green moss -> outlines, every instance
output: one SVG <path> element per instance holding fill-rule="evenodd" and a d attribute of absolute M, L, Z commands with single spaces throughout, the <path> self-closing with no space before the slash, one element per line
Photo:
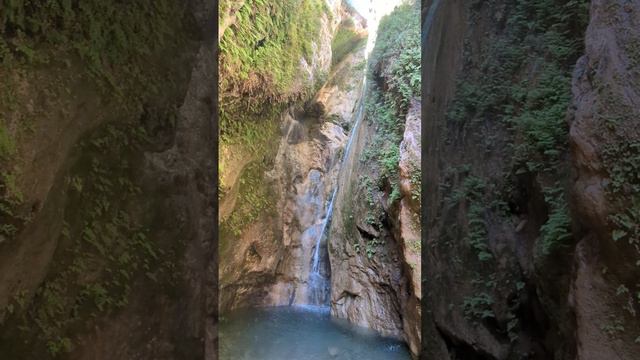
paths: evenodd
<path fill-rule="evenodd" d="M 236 13 L 236 22 L 226 30 L 220 42 L 220 106 L 226 113 L 261 113 L 272 104 L 283 104 L 298 98 L 302 95 L 291 86 L 299 79 L 300 59 L 305 58 L 309 63 L 313 54 L 312 42 L 319 37 L 322 16 L 329 11 L 321 0 L 313 0 L 268 2 L 263 0 L 248 0 Z M 306 91 L 310 91 L 313 84 L 307 84 Z"/>
<path fill-rule="evenodd" d="M 239 193 L 236 205 L 230 217 L 221 225 L 224 229 L 224 233 L 229 233 L 235 237 L 241 236 L 246 227 L 262 216 L 271 213 L 274 209 L 275 204 L 273 190 L 264 181 L 265 164 L 260 161 L 254 161 L 245 168 L 239 180 L 240 184 Z M 224 238 L 228 242 L 230 239 Z"/>
<path fill-rule="evenodd" d="M 332 63 L 334 66 L 342 61 L 346 56 L 360 48 L 366 44 L 367 36 L 359 34 L 353 27 L 353 20 L 349 18 L 343 21 L 340 25 L 332 41 Z"/>

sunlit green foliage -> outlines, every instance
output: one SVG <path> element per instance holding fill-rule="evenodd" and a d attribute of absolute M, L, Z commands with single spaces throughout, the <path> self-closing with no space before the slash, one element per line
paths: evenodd
<path fill-rule="evenodd" d="M 324 1 L 319 0 L 283 1 L 247 0 L 236 14 L 236 22 L 225 31 L 220 41 L 220 105 L 229 115 L 236 110 L 240 110 L 244 113 L 261 113 L 267 105 L 285 103 L 299 98 L 303 95 L 300 89 L 294 89 L 293 83 L 303 78 L 299 70 L 302 59 L 310 62 L 315 50 L 313 45 L 320 35 L 321 22 L 324 14 L 328 16 L 329 11 Z M 309 90 L 313 84 L 307 83 L 302 92 Z"/>
<path fill-rule="evenodd" d="M 380 170 L 380 184 L 388 183 L 392 189 L 397 188 L 399 179 L 399 171 L 398 167 L 400 155 L 399 146 L 403 136 L 405 116 L 408 110 L 410 99 L 420 97 L 420 16 L 419 5 L 415 2 L 408 2 L 399 6 L 391 13 L 381 19 L 376 40 L 376 44 L 372 52 L 370 62 L 370 82 L 369 95 L 366 106 L 367 116 L 376 126 L 376 132 L 371 142 L 364 150 L 361 161 L 374 160 Z M 387 88 L 383 91 L 379 82 L 385 82 Z"/>
<path fill-rule="evenodd" d="M 220 78 L 219 94 L 219 105 L 220 143 L 222 148 L 232 145 L 239 145 L 260 169 L 254 169 L 250 172 L 260 180 L 266 168 L 265 157 L 270 158 L 275 152 L 273 141 L 276 137 L 281 113 L 292 103 L 308 96 L 323 79 L 323 73 L 313 74 L 315 83 L 311 82 L 302 70 L 302 62 L 312 63 L 312 56 L 318 56 L 318 43 L 323 17 L 329 19 L 331 14 L 323 0 L 290 0 L 282 1 L 246 0 L 235 14 L 235 20 L 226 30 L 220 40 L 219 74 Z M 250 194 L 254 190 L 259 192 L 265 190 L 263 185 L 257 185 L 243 190 L 244 195 L 262 199 L 261 193 Z M 236 214 L 229 221 L 234 234 L 239 234 L 239 229 L 247 220 L 239 220 Z M 229 8 L 230 0 L 220 2 L 220 9 Z M 219 168 L 223 171 L 234 165 L 221 163 Z M 223 191 L 235 184 L 223 184 L 219 189 Z"/>
<path fill-rule="evenodd" d="M 389 67 L 383 74 L 376 75 L 388 77 L 389 81 L 388 88 L 385 92 L 385 100 L 390 101 L 394 106 L 394 110 L 401 114 L 405 114 L 410 98 L 420 97 L 421 79 L 420 15 L 419 2 L 409 1 L 399 6 L 391 13 L 380 20 L 375 46 L 370 56 L 370 67 L 373 72 L 379 71 L 381 66 Z"/>
<path fill-rule="evenodd" d="M 387 206 L 395 206 L 401 198 L 399 165 L 400 157 L 400 144 L 403 137 L 405 120 L 409 107 L 409 100 L 420 97 L 420 14 L 419 5 L 415 2 L 406 2 L 381 20 L 374 48 L 370 57 L 365 104 L 365 118 L 375 130 L 371 139 L 365 146 L 360 157 L 361 166 L 365 166 L 374 177 L 364 176 L 360 178 L 358 192 L 366 207 L 364 222 L 374 229 L 382 229 Z M 371 260 L 376 254 L 376 248 L 381 245 L 379 237 L 365 237 L 364 247 L 359 243 L 354 246 L 358 253 L 363 252 Z M 413 188 L 412 200 L 419 202 L 419 169 L 415 169 L 410 178 Z M 410 243 L 411 250 L 418 251 L 420 243 Z M 353 218 L 345 219 L 345 224 L 353 224 Z M 385 192 L 387 204 L 382 204 L 380 200 L 385 198 Z"/>
<path fill-rule="evenodd" d="M 367 36 L 358 33 L 355 29 L 354 22 L 350 17 L 341 22 L 332 42 L 332 64 L 335 65 L 339 63 L 350 53 L 366 44 Z"/>

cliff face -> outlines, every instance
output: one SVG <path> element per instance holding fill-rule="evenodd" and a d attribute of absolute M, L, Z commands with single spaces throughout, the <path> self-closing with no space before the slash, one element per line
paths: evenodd
<path fill-rule="evenodd" d="M 549 1 L 518 2 L 512 1 L 466 3 L 433 1 L 424 5 L 427 34 L 424 40 L 425 118 L 427 140 L 426 179 L 427 246 L 425 250 L 425 279 L 424 353 L 435 359 L 462 358 L 510 359 L 525 356 L 536 359 L 611 358 L 631 359 L 638 350 L 635 288 L 630 278 L 637 276 L 634 223 L 634 196 L 637 179 L 627 175 L 636 168 L 637 156 L 632 148 L 638 134 L 631 127 L 638 84 L 634 45 L 637 41 L 637 8 L 630 3 L 575 2 L 561 6 Z M 457 79 L 442 74 L 458 74 Z"/>
<path fill-rule="evenodd" d="M 277 111 L 271 120 L 261 120 L 252 125 L 260 138 L 253 141 L 249 135 L 222 142 L 220 153 L 221 161 L 220 178 L 223 185 L 219 218 L 221 225 L 220 257 L 225 259 L 220 265 L 220 311 L 225 312 L 232 309 L 249 306 L 309 304 L 308 282 L 312 256 L 332 191 L 355 105 L 361 94 L 361 80 L 364 75 L 364 50 L 361 45 L 366 37 L 366 30 L 351 20 L 353 15 L 343 7 L 342 2 L 335 2 L 329 13 L 323 13 L 311 45 L 314 50 L 309 58 L 301 58 L 297 70 L 297 78 L 306 81 L 316 93 L 281 112 Z M 337 63 L 331 59 L 338 47 L 345 50 L 343 59 Z M 348 35 L 344 44 L 333 40 L 341 30 Z M 326 276 L 329 271 L 328 267 L 322 270 Z M 290 89 L 299 87 L 293 82 Z M 325 253 L 323 264 L 328 264 Z"/>
<path fill-rule="evenodd" d="M 385 34 L 378 40 L 385 45 L 376 50 L 370 89 L 363 95 L 363 84 L 366 68 L 361 32 L 363 24 L 360 17 L 344 6 L 338 6 L 332 16 L 337 26 L 325 32 L 328 21 L 323 21 L 316 48 L 324 48 L 327 42 L 331 44 L 331 70 L 326 82 L 309 102 L 289 108 L 275 121 L 268 145 L 260 147 L 259 157 L 252 156 L 249 142 L 230 143 L 221 153 L 224 163 L 221 175 L 224 194 L 220 205 L 221 237 L 221 311 L 250 306 L 288 305 L 313 303 L 310 282 L 313 254 L 327 217 L 333 192 L 337 190 L 326 238 L 320 244 L 320 251 L 321 276 L 330 279 L 331 293 L 327 295 L 334 316 L 377 330 L 382 334 L 406 340 L 416 358 L 420 347 L 420 246 L 419 239 L 420 183 L 419 10 L 415 4 L 403 6 L 399 16 L 387 22 Z M 366 114 L 348 146 L 348 135 L 365 112 Z M 375 112 L 380 103 L 386 108 L 384 113 Z M 385 89 L 393 96 L 385 104 Z M 324 63 L 311 57 L 305 63 Z M 346 151 L 349 156 L 341 163 Z"/>
<path fill-rule="evenodd" d="M 640 113 L 640 5 L 636 2 L 612 2 L 592 1 L 589 25 L 586 32 L 585 54 L 578 62 L 572 79 L 573 110 L 570 117 L 570 135 L 573 175 L 571 186 L 576 248 L 572 259 L 574 272 L 569 301 L 575 310 L 577 355 L 581 358 L 632 358 L 640 352 L 640 322 L 637 314 L 640 290 L 638 284 L 640 251 L 638 247 L 640 215 L 640 157 L 638 120 Z"/>
<path fill-rule="evenodd" d="M 331 261 L 331 299 L 332 315 L 362 326 L 374 329 L 385 335 L 405 339 L 415 356 L 419 352 L 420 340 L 420 293 L 419 249 L 416 245 L 420 238 L 418 211 L 407 206 L 412 194 L 402 194 L 402 199 L 391 208 L 388 204 L 390 192 L 380 191 L 372 192 L 363 179 L 373 179 L 380 174 L 372 170 L 372 166 L 359 160 L 367 144 L 376 134 L 376 128 L 364 119 L 352 145 L 352 155 L 347 158 L 338 184 L 339 188 L 329 236 L 329 257 Z M 419 102 L 415 102 L 406 120 L 407 137 L 419 134 Z M 383 211 L 380 220 L 385 225 L 379 227 L 372 225 L 371 208 Z M 411 166 L 419 166 L 419 152 L 417 162 Z M 401 152 L 405 156 L 410 152 Z"/>
<path fill-rule="evenodd" d="M 151 4 L 140 2 L 123 16 L 114 17 L 119 5 L 91 2 L 70 11 L 54 7 L 28 8 L 16 3 L 6 10 L 14 15 L 2 20 L 2 62 L 3 92 L 0 108 L 2 140 L 13 143 L 10 150 L 2 153 L 0 271 L 0 352 L 7 358 L 142 359 L 204 358 L 207 289 L 210 285 L 213 235 L 213 150 L 212 105 L 214 74 L 213 42 L 207 34 L 214 15 L 212 4 L 201 2 L 185 4 L 164 0 L 162 10 L 149 17 L 146 11 Z M 143 13 L 148 26 L 125 40 L 111 36 L 137 20 Z M 71 24 L 92 21 L 92 36 L 73 30 Z M 58 18 L 60 22 L 48 23 L 45 18 Z M 98 57 L 88 56 L 93 50 L 103 55 Z M 145 50 L 139 47 L 143 41 L 150 45 Z"/>
<path fill-rule="evenodd" d="M 414 69 L 419 75 L 418 26 L 419 9 L 413 5 L 404 5 L 382 21 L 370 62 L 370 75 L 362 111 L 363 117 L 341 171 L 329 238 L 329 256 L 331 263 L 331 315 L 406 341 L 414 357 L 420 353 L 420 301 L 421 297 L 420 278 L 420 119 L 419 82 L 415 83 L 419 89 L 411 88 L 411 73 L 399 69 Z M 399 93 L 399 84 L 406 85 L 405 92 Z M 412 51 L 416 52 L 416 58 L 412 57 Z"/>

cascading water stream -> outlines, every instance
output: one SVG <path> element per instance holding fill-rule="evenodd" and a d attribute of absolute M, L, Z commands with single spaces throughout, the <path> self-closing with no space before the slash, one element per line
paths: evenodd
<path fill-rule="evenodd" d="M 440 5 L 441 0 L 435 0 L 430 7 L 427 15 L 423 24 L 422 33 L 422 44 L 427 44 L 427 40 L 430 35 L 430 31 L 434 20 L 435 19 L 435 15 Z"/>
<path fill-rule="evenodd" d="M 310 301 L 313 304 L 322 304 L 326 301 L 325 296 L 326 279 L 322 275 L 320 271 L 320 252 L 321 242 L 324 235 L 330 222 L 334 203 L 337 194 L 338 186 L 336 184 L 328 206 L 326 215 L 323 221 L 320 233 L 318 234 L 315 246 L 312 265 L 309 277 Z M 338 179 L 342 171 L 342 167 L 347 159 L 350 152 L 351 146 L 357 132 L 363 116 L 364 102 L 367 88 L 366 77 L 363 81 L 363 92 L 358 106 L 358 110 L 355 115 L 355 124 L 350 134 L 340 165 L 341 167 L 338 173 Z"/>
<path fill-rule="evenodd" d="M 319 274 L 319 251 L 321 238 L 325 231 L 330 218 L 332 213 L 333 205 L 334 200 L 337 193 L 337 186 L 333 193 L 327 210 L 327 214 L 324 221 L 319 235 L 317 239 L 313 258 L 312 273 L 315 274 Z"/>

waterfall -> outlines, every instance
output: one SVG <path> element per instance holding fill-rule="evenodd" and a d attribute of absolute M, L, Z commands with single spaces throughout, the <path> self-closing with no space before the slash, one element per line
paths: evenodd
<path fill-rule="evenodd" d="M 320 234 L 317 238 L 313 259 L 312 273 L 317 274 L 319 273 L 319 251 L 321 239 L 324 233 L 332 213 L 333 205 L 337 191 L 337 186 L 333 193 L 327 210 L 327 214 L 323 223 Z"/>
<path fill-rule="evenodd" d="M 313 304 L 324 304 L 327 299 L 327 279 L 320 273 L 320 250 L 322 238 L 327 231 L 331 218 L 334 203 L 337 193 L 338 188 L 337 183 L 332 194 L 320 232 L 317 237 L 313 256 L 313 260 L 309 277 L 310 302 Z M 362 85 L 363 90 L 355 117 L 355 124 L 351 132 L 341 160 L 340 167 L 338 174 L 338 180 L 350 152 L 351 146 L 356 135 L 361 121 L 363 117 L 364 109 L 364 100 L 367 90 L 366 75 Z"/>
<path fill-rule="evenodd" d="M 434 0 L 430 7 L 427 15 L 423 24 L 422 31 L 422 44 L 426 44 L 428 39 L 433 22 L 434 21 L 436 12 L 440 6 L 441 0 Z"/>

